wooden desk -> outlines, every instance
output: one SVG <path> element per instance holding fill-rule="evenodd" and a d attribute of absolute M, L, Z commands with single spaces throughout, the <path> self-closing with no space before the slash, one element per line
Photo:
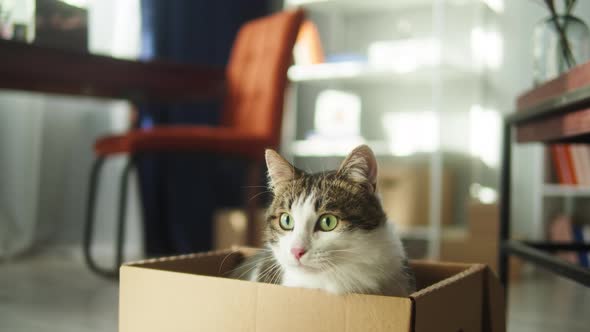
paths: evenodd
<path fill-rule="evenodd" d="M 224 69 L 162 62 L 131 61 L 44 47 L 22 43 L 0 40 L 0 89 L 21 90 L 32 92 L 66 94 L 64 95 L 124 99 L 134 102 L 183 102 L 224 97 L 225 75 Z M 117 276 L 117 269 L 113 272 L 99 268 L 90 256 L 90 243 L 92 235 L 92 229 L 87 215 L 84 237 L 84 256 L 89 267 L 100 275 Z M 123 238 L 121 221 L 115 249 L 118 263 L 122 262 Z M 91 172 L 91 188 L 96 188 L 98 171 L 104 159 L 98 159 Z M 128 162 L 122 176 L 122 192 L 126 193 L 129 171 L 132 164 Z M 119 210 L 120 221 L 124 216 L 125 194 L 122 194 Z M 91 191 L 89 202 L 94 202 L 94 189 Z M 87 212 L 92 214 L 94 208 L 91 204 Z"/>
<path fill-rule="evenodd" d="M 508 259 L 510 255 L 514 255 L 568 278 L 590 287 L 590 269 L 585 268 L 568 262 L 549 253 L 557 251 L 572 251 L 581 252 L 590 251 L 590 243 L 567 243 L 520 241 L 511 239 L 510 201 L 511 197 L 511 162 L 513 134 L 515 128 L 517 143 L 539 142 L 548 143 L 562 142 L 567 143 L 590 143 L 590 62 L 575 68 L 570 72 L 528 92 L 519 97 L 517 104 L 518 111 L 504 119 L 503 154 L 501 181 L 500 222 L 499 271 L 501 280 L 507 287 L 508 277 Z"/>
<path fill-rule="evenodd" d="M 134 102 L 143 101 L 186 101 L 208 99 L 223 96 L 225 75 L 224 69 L 162 62 L 129 61 L 108 57 L 49 48 L 17 42 L 0 40 L 0 89 L 21 90 L 35 92 L 122 99 L 126 99 Z"/>

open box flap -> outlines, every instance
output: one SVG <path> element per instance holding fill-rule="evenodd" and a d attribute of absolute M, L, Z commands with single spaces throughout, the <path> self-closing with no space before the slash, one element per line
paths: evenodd
<path fill-rule="evenodd" d="M 441 265 L 437 266 L 433 265 L 429 268 L 426 264 L 417 269 L 423 275 L 428 275 L 427 271 L 431 269 L 433 273 L 448 273 L 452 276 L 418 291 L 410 296 L 414 301 L 415 306 L 414 327 L 414 332 L 445 331 L 480 331 L 482 322 L 482 296 L 483 270 L 486 268 L 482 265 L 476 265 L 457 271 L 455 270 L 462 267 L 453 264 L 448 266 Z"/>
<path fill-rule="evenodd" d="M 495 274 L 489 267 L 486 267 L 484 277 L 484 286 L 483 290 L 484 294 L 483 311 L 483 326 L 482 331 L 487 332 L 506 332 L 506 311 L 505 292 L 504 288 Z"/>

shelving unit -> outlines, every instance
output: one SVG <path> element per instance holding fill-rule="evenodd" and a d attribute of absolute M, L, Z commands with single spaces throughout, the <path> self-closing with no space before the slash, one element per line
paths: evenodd
<path fill-rule="evenodd" d="M 435 259 L 439 257 L 441 238 L 465 228 L 464 205 L 469 199 L 469 180 L 458 182 L 453 195 L 456 199 L 453 205 L 455 223 L 450 227 L 442 227 L 442 179 L 447 167 L 457 167 L 457 161 L 445 159 L 447 154 L 461 156 L 462 163 L 475 163 L 469 144 L 471 114 L 473 109 L 490 100 L 483 92 L 483 81 L 486 76 L 486 65 L 472 61 L 475 46 L 471 42 L 474 33 L 480 33 L 489 23 L 490 7 L 480 0 L 363 0 L 286 0 L 285 7 L 303 6 L 306 10 L 308 18 L 317 25 L 327 62 L 316 64 L 296 64 L 289 69 L 288 76 L 292 83 L 286 110 L 285 123 L 295 124 L 285 129 L 281 151 L 287 158 L 304 169 L 314 171 L 337 167 L 337 162 L 359 144 L 369 144 L 383 165 L 411 164 L 411 160 L 419 159 L 422 163 L 426 162 L 430 183 L 429 196 L 423 199 L 430 212 L 427 225 L 416 225 L 399 231 L 404 239 L 426 241 L 427 257 Z M 360 126 L 360 137 L 318 137 L 314 127 L 315 100 L 321 92 L 328 89 L 344 91 L 358 95 L 362 102 Z M 384 125 L 385 113 L 407 114 L 428 113 L 434 126 L 425 132 L 422 127 L 408 134 L 414 138 L 432 136 L 433 147 L 411 149 L 401 152 L 393 148 L 391 130 Z M 424 49 L 415 50 L 419 54 L 433 53 L 432 58 L 420 63 L 385 64 L 372 62 L 369 57 L 368 47 L 375 41 L 401 41 L 405 40 L 433 41 Z M 498 177 L 487 177 L 483 181 L 486 186 L 495 186 Z M 334 59 L 347 54 L 354 60 L 339 61 Z M 471 166 L 464 164 L 459 172 L 463 172 Z M 424 121 L 418 121 L 417 127 L 424 126 Z"/>
<path fill-rule="evenodd" d="M 569 72 L 530 91 L 518 98 L 518 111 L 504 119 L 503 155 L 501 185 L 501 215 L 500 235 L 501 243 L 499 253 L 500 280 L 506 285 L 508 281 L 508 257 L 514 255 L 564 277 L 569 278 L 590 288 L 590 269 L 566 261 L 550 254 L 556 251 L 590 252 L 590 243 L 550 242 L 545 239 L 524 241 L 511 239 L 512 220 L 511 215 L 511 186 L 512 182 L 511 173 L 512 144 L 514 139 L 517 143 L 540 143 L 544 144 L 559 143 L 583 143 L 590 144 L 590 119 L 588 109 L 590 109 L 590 81 L 588 77 L 590 70 L 590 62 L 574 68 Z M 575 198 L 590 197 L 590 188 L 549 184 L 545 184 L 540 187 L 542 197 L 559 197 L 567 201 Z M 539 218 L 541 206 L 535 206 L 537 218 Z"/>

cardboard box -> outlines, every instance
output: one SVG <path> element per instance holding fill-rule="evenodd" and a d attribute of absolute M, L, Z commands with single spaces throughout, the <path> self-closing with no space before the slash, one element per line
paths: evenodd
<path fill-rule="evenodd" d="M 298 332 L 303 331 L 369 331 L 408 332 L 445 331 L 484 331 L 493 332 L 506 331 L 504 291 L 494 274 L 486 266 L 478 264 L 473 265 L 411 261 L 416 276 L 419 290 L 408 297 L 392 297 L 358 294 L 342 296 L 334 295 L 318 290 L 295 288 L 237 280 L 220 277 L 226 274 L 247 255 L 253 254 L 253 249 L 241 248 L 237 249 L 149 260 L 123 265 L 120 271 L 119 332 L 204 331 Z"/>
<path fill-rule="evenodd" d="M 402 226 L 425 225 L 429 225 L 430 207 L 430 169 L 425 166 L 416 166 L 414 167 L 401 167 L 397 168 L 385 167 L 380 170 L 378 179 L 377 190 L 382 200 L 383 207 L 390 219 L 396 224 Z M 446 225 L 452 223 L 452 214 L 453 184 L 451 172 L 447 169 L 443 169 L 442 175 L 441 212 L 441 222 Z"/>
<path fill-rule="evenodd" d="M 499 209 L 498 204 L 486 204 L 474 201 L 468 202 L 468 224 L 470 234 L 473 238 L 486 239 L 493 239 L 497 241 L 499 234 Z"/>
<path fill-rule="evenodd" d="M 215 212 L 213 219 L 213 248 L 216 250 L 229 248 L 233 246 L 243 246 L 248 245 L 248 223 L 245 211 L 241 209 L 220 209 Z M 265 209 L 259 209 L 255 222 L 258 224 L 257 230 L 262 230 L 265 222 Z M 263 238 L 261 233 L 257 234 L 258 242 Z"/>
<path fill-rule="evenodd" d="M 468 236 L 449 238 L 443 238 L 441 242 L 440 259 L 443 261 L 465 263 L 478 263 L 488 265 L 496 274 L 498 271 L 498 241 L 494 239 L 477 238 L 467 235 Z M 509 277 L 511 281 L 519 281 L 522 273 L 522 261 L 512 256 L 509 261 Z"/>

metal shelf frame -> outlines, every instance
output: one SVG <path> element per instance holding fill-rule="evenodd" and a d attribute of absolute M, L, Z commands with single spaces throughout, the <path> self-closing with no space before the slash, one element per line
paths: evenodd
<path fill-rule="evenodd" d="M 539 242 L 523 241 L 511 239 L 511 165 L 513 136 L 513 130 L 519 126 L 555 117 L 561 117 L 586 107 L 590 107 L 590 88 L 584 88 L 555 99 L 550 103 L 545 103 L 538 107 L 513 114 L 504 118 L 502 152 L 502 167 L 500 188 L 501 192 L 500 204 L 499 255 L 499 274 L 501 282 L 505 285 L 506 291 L 508 287 L 509 266 L 508 262 L 511 255 L 517 256 L 528 262 L 533 263 L 558 275 L 568 278 L 590 288 L 590 269 L 566 261 L 550 254 L 557 251 L 590 252 L 590 243 L 550 242 L 543 241 Z M 586 134 L 574 137 L 562 138 L 555 141 L 563 142 L 590 143 L 590 136 Z M 553 141 L 543 141 L 543 143 L 550 143 Z"/>

